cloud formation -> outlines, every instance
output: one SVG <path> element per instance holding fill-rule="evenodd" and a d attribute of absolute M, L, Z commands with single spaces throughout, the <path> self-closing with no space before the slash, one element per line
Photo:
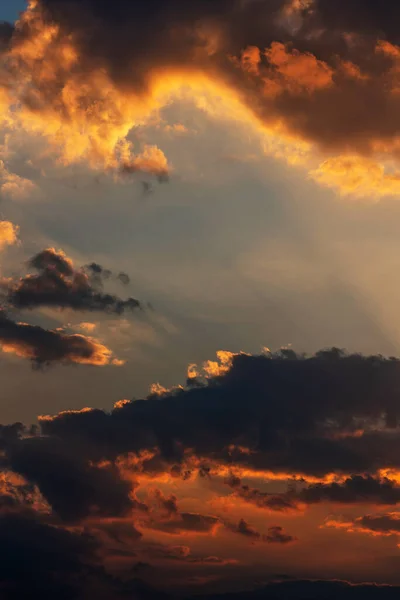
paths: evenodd
<path fill-rule="evenodd" d="M 15 244 L 17 242 L 18 228 L 9 221 L 0 221 L 0 251 L 7 246 Z"/>
<path fill-rule="evenodd" d="M 56 363 L 69 364 L 73 363 L 86 365 L 103 366 L 112 363 L 112 352 L 105 346 L 93 338 L 77 334 L 69 335 L 56 330 L 47 330 L 41 327 L 13 321 L 4 311 L 0 311 L 0 347 L 3 352 L 14 354 L 19 357 L 31 359 L 34 366 L 41 367 Z"/>
<path fill-rule="evenodd" d="M 235 526 L 230 527 L 231 531 L 232 531 L 248 538 L 254 541 L 260 541 L 272 544 L 288 544 L 296 541 L 296 538 L 285 533 L 282 527 L 278 526 L 272 526 L 268 528 L 268 534 L 262 534 L 255 529 L 248 523 L 244 519 L 240 519 L 239 523 Z"/>
<path fill-rule="evenodd" d="M 277 155 L 285 154 L 289 161 L 305 162 L 316 180 L 347 193 L 362 195 L 397 195 L 399 190 L 398 141 L 398 82 L 400 67 L 400 41 L 392 26 L 398 11 L 390 0 L 378 5 L 355 0 L 340 3 L 339 17 L 327 1 L 293 2 L 282 0 L 251 2 L 217 0 L 212 3 L 150 0 L 145 8 L 124 0 L 111 4 L 89 0 L 34 0 L 13 29 L 4 25 L 1 32 L 3 64 L 1 70 L 3 118 L 35 134 L 42 134 L 57 149 L 65 163 L 86 159 L 91 165 L 121 172 L 149 171 L 164 180 L 170 168 L 161 149 L 150 146 L 134 148 L 127 137 L 132 128 L 155 119 L 158 110 L 167 104 L 173 96 L 185 94 L 200 98 L 210 94 L 224 98 L 224 116 L 243 120 L 268 137 L 265 146 Z M 12 105 L 20 108 L 11 114 L 7 107 Z M 321 162 L 311 167 L 315 157 Z M 280 141 L 274 148 L 273 137 Z"/>
<path fill-rule="evenodd" d="M 366 534 L 375 537 L 389 537 L 393 536 L 398 543 L 397 537 L 400 535 L 400 512 L 387 512 L 385 513 L 380 513 L 368 514 L 351 519 L 341 516 L 337 516 L 333 515 L 326 518 L 324 527 L 344 530 L 349 533 L 357 533 Z"/>
<path fill-rule="evenodd" d="M 221 352 L 217 361 L 207 361 L 202 368 L 191 365 L 187 385 L 139 400 L 118 402 L 111 412 L 88 408 L 39 418 L 40 431 L 26 429 L 22 424 L 1 427 L 2 468 L 8 472 L 8 483 L 0 489 L 0 509 L 7 515 L 26 518 L 30 515 L 50 527 L 84 530 L 94 539 L 100 562 L 117 561 L 120 569 L 131 561 L 178 562 L 187 568 L 216 569 L 233 565 L 230 557 L 161 547 L 159 540 L 185 535 L 190 544 L 235 533 L 233 544 L 248 541 L 252 550 L 263 543 L 265 551 L 292 552 L 303 543 L 300 535 L 274 523 L 253 527 L 253 518 L 299 517 L 316 505 L 328 507 L 392 506 L 393 512 L 350 519 L 328 518 L 324 527 L 397 536 L 399 492 L 398 360 L 375 356 L 350 355 L 334 349 L 306 357 L 287 349 L 275 354 L 252 355 Z M 61 272 L 70 272 L 71 265 L 63 255 L 52 256 Z M 34 262 L 40 265 L 50 257 L 37 256 Z M 202 494 L 209 495 L 211 502 L 202 504 Z"/>
<path fill-rule="evenodd" d="M 400 373 L 398 360 L 376 356 L 348 355 L 334 348 L 306 358 L 288 349 L 274 355 L 254 355 L 221 353 L 222 362 L 208 361 L 205 365 L 205 378 L 194 377 L 192 366 L 187 388 L 176 388 L 159 396 L 154 394 L 144 401 L 127 402 L 117 406 L 111 413 L 95 410 L 83 413 L 62 413 L 41 421 L 44 434 L 57 435 L 76 443 L 90 436 L 93 450 L 101 445 L 100 458 L 111 459 L 123 453 L 157 449 L 160 462 L 190 467 L 188 451 L 208 462 L 212 471 L 213 464 L 225 464 L 227 475 L 231 466 L 275 473 L 296 473 L 309 478 L 323 478 L 334 472 L 345 475 L 375 473 L 384 468 L 400 468 L 397 458 L 400 439 L 397 426 L 399 414 L 397 390 Z"/>
<path fill-rule="evenodd" d="M 110 278 L 112 273 L 96 263 L 92 263 L 85 268 L 76 269 L 71 260 L 60 250 L 49 248 L 40 252 L 29 261 L 29 266 L 37 272 L 37 274 L 29 274 L 16 281 L 8 279 L 4 281 L 3 286 L 8 306 L 18 309 L 31 309 L 43 306 L 59 308 L 70 308 L 71 310 L 122 314 L 127 310 L 132 311 L 141 308 L 140 302 L 132 297 L 125 300 L 103 291 L 103 281 Z M 127 274 L 121 272 L 117 276 L 118 280 L 126 284 L 130 283 Z"/>

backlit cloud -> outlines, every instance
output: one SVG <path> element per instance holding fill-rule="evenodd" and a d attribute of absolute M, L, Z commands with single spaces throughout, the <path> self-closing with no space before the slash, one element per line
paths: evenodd
<path fill-rule="evenodd" d="M 97 366 L 103 366 L 112 363 L 112 351 L 104 345 L 93 338 L 77 334 L 70 335 L 54 330 L 46 330 L 39 326 L 35 326 L 20 322 L 14 322 L 2 311 L 0 317 L 0 347 L 3 352 L 14 354 L 19 357 L 31 359 L 34 365 L 39 367 L 59 362 L 65 364 L 72 363 Z"/>
<path fill-rule="evenodd" d="M 332 14 L 327 2 L 247 2 L 219 0 L 213 3 L 152 0 L 138 10 L 125 0 L 119 0 L 111 6 L 87 0 L 32 0 L 14 29 L 2 27 L 3 66 L 1 70 L 3 118 L 15 127 L 45 137 L 63 164 L 84 160 L 94 167 L 124 172 L 149 171 L 164 181 L 169 171 L 168 160 L 160 148 L 133 143 L 126 137 L 135 126 L 157 121 L 159 111 L 175 97 L 191 97 L 195 103 L 212 114 L 245 122 L 262 136 L 266 151 L 294 162 L 302 161 L 316 181 L 345 193 L 376 196 L 397 195 L 400 47 L 390 19 L 396 9 L 386 0 L 387 10 L 356 2 L 357 9 L 344 8 L 340 17 Z M 211 98 L 222 98 L 224 109 L 215 112 Z"/>
<path fill-rule="evenodd" d="M 63 251 L 47 248 L 36 255 L 30 260 L 29 265 L 38 274 L 29 274 L 17 280 L 7 280 L 3 282 L 3 289 L 9 306 L 19 309 L 31 309 L 43 306 L 59 308 L 71 308 L 72 310 L 121 314 L 125 311 L 133 311 L 141 308 L 140 302 L 132 297 L 125 300 L 103 291 L 103 282 L 111 277 L 112 273 L 95 263 L 79 269 L 75 268 L 72 261 L 67 257 Z M 117 279 L 125 284 L 129 283 L 129 277 L 124 273 L 119 273 Z"/>
<path fill-rule="evenodd" d="M 17 241 L 18 231 L 18 227 L 14 225 L 8 221 L 0 221 L 0 250 L 7 246 L 15 244 Z"/>

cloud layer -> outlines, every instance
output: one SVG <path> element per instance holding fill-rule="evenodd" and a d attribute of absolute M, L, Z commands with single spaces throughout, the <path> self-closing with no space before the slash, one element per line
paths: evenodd
<path fill-rule="evenodd" d="M 101 564 L 117 561 L 121 568 L 136 555 L 151 564 L 166 561 L 185 565 L 185 569 L 216 569 L 234 564 L 235 558 L 193 553 L 190 546 L 199 538 L 223 540 L 228 536 L 249 546 L 288 549 L 302 545 L 302 538 L 278 521 L 282 518 L 299 518 L 317 505 L 335 513 L 323 523 L 323 527 L 387 537 L 399 535 L 397 507 L 400 500 L 398 401 L 399 360 L 375 356 L 348 355 L 335 349 L 307 357 L 286 349 L 276 354 L 253 355 L 220 352 L 218 361 L 207 361 L 201 369 L 191 364 L 187 386 L 150 394 L 147 399 L 119 402 L 111 412 L 88 408 L 39 418 L 40 432 L 18 424 L 1 427 L 2 466 L 7 474 L 0 507 L 6 518 L 39 520 L 45 528 L 55 527 L 89 534 Z M 378 512 L 347 520 L 340 517 L 340 510 L 356 510 L 363 506 L 376 507 Z M 184 485 L 196 485 L 199 511 L 181 493 Z M 178 550 L 176 541 L 184 536 L 188 540 L 187 550 Z M 70 269 L 69 263 L 59 255 L 61 271 Z M 264 526 L 260 528 L 252 523 L 262 513 Z M 201 504 L 201 495 L 211 494 L 211 501 Z"/>
<path fill-rule="evenodd" d="M 167 176 L 170 165 L 161 150 L 153 146 L 133 148 L 127 137 L 132 128 L 155 119 L 158 110 L 167 104 L 172 96 L 187 93 L 193 97 L 219 96 L 224 98 L 224 115 L 243 120 L 267 136 L 266 146 L 279 156 L 283 144 L 287 160 L 308 164 L 312 177 L 324 185 L 338 187 L 342 192 L 363 195 L 398 195 L 399 189 L 398 151 L 398 77 L 400 66 L 400 42 L 392 26 L 398 9 L 388 0 L 382 5 L 352 1 L 333 14 L 329 3 L 322 0 L 292 2 L 283 0 L 191 2 L 151 0 L 144 6 L 122 0 L 113 3 L 70 0 L 34 0 L 13 30 L 4 25 L 1 32 L 4 62 L 1 73 L 4 122 L 11 121 L 34 133 L 44 135 L 67 163 L 85 159 L 91 164 L 128 173 L 140 170 L 154 173 L 162 180 Z M 10 114 L 7 107 L 18 103 L 19 110 Z M 312 169 L 313 156 L 321 159 Z M 274 149 L 274 137 L 281 141 Z"/>

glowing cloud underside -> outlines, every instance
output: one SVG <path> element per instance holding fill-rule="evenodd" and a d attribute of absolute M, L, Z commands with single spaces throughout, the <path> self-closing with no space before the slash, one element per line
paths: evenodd
<path fill-rule="evenodd" d="M 220 0 L 212 4 L 195 2 L 188 7 L 175 0 L 166 3 L 155 0 L 139 10 L 120 0 L 109 11 L 104 3 L 57 0 L 32 0 L 12 34 L 5 32 L 0 73 L 0 110 L 4 127 L 44 136 L 63 165 L 85 160 L 91 167 L 128 173 L 142 170 L 163 178 L 167 176 L 170 166 L 162 150 L 152 145 L 135 149 L 127 137 L 133 127 L 156 121 L 159 110 L 176 98 L 189 98 L 212 117 L 243 122 L 259 135 L 265 152 L 306 168 L 313 179 L 344 194 L 363 196 L 397 195 L 399 191 L 398 152 L 400 145 L 398 136 L 400 48 L 394 43 L 352 33 L 348 29 L 320 30 L 324 15 L 313 2 L 230 3 Z M 358 100 L 361 96 L 366 100 L 361 111 Z"/>

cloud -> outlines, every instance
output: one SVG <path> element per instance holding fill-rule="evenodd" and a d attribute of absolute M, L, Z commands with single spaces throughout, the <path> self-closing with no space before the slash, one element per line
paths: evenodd
<path fill-rule="evenodd" d="M 128 156 L 122 161 L 121 170 L 122 174 L 132 174 L 138 172 L 155 174 L 160 182 L 165 182 L 169 180 L 169 168 L 167 160 L 163 152 L 155 146 L 146 146 L 142 153 L 134 157 Z"/>
<path fill-rule="evenodd" d="M 152 517 L 145 522 L 145 527 L 161 531 L 173 535 L 181 535 L 193 533 L 198 534 L 213 534 L 222 524 L 219 518 L 214 516 L 204 515 L 196 513 L 182 512 L 178 508 L 176 496 L 172 495 L 168 497 L 164 496 L 162 492 L 158 489 L 153 492 L 153 498 L 159 510 L 154 512 Z"/>
<path fill-rule="evenodd" d="M 131 311 L 142 308 L 140 302 L 132 297 L 124 300 L 115 295 L 103 293 L 103 281 L 110 278 L 112 273 L 96 263 L 87 266 L 87 268 L 75 269 L 72 261 L 60 250 L 48 248 L 35 255 L 29 262 L 29 266 L 39 273 L 29 274 L 18 280 L 6 280 L 3 286 L 6 296 L 6 300 L 9 306 L 18 309 L 31 309 L 43 306 L 61 308 L 70 308 L 71 310 L 122 314 L 126 309 Z M 117 275 L 118 280 L 125 284 L 129 284 L 129 277 L 122 272 Z"/>
<path fill-rule="evenodd" d="M 16 243 L 18 238 L 18 230 L 19 228 L 8 221 L 0 221 L 0 250 L 4 249 L 7 246 L 12 245 Z"/>
<path fill-rule="evenodd" d="M 233 489 L 236 496 L 248 503 L 260 508 L 272 511 L 283 512 L 293 511 L 298 509 L 298 499 L 295 495 L 290 493 L 284 494 L 275 494 L 267 492 L 264 492 L 256 488 L 252 488 L 247 485 L 243 485 L 240 479 L 235 476 L 231 476 L 226 479 L 226 483 Z"/>
<path fill-rule="evenodd" d="M 0 194 L 15 200 L 22 200 L 30 196 L 37 188 L 37 187 L 32 181 L 9 171 L 2 160 L 0 160 Z M 0 100 L 1 102 L 1 95 Z M 1 110 L 1 103 L 0 108 Z"/>
<path fill-rule="evenodd" d="M 88 322 L 81 322 L 78 326 L 77 324 L 77 328 L 81 329 L 89 333 L 93 333 L 95 330 L 97 326 L 97 324 L 96 323 Z"/>
<path fill-rule="evenodd" d="M 223 98 L 221 117 L 242 120 L 259 132 L 271 154 L 285 156 L 288 161 L 301 159 L 317 181 L 346 193 L 361 195 L 397 195 L 399 95 L 400 41 L 393 25 L 399 10 L 388 0 L 382 5 L 358 2 L 343 3 L 337 15 L 328 0 L 251 2 L 219 0 L 210 4 L 197 0 L 183 6 L 179 0 L 149 0 L 147 8 L 138 10 L 124 0 L 118 0 L 111 6 L 91 0 L 39 0 L 31 3 L 14 30 L 4 25 L 2 31 L 2 93 L 5 113 L 14 126 L 45 137 L 64 164 L 85 160 L 94 167 L 119 172 L 149 171 L 162 180 L 168 176 L 169 164 L 161 149 L 150 145 L 133 147 L 127 136 L 134 127 L 155 121 L 159 110 L 175 96 L 188 95 L 204 108 L 208 106 L 207 96 Z M 345 165 L 354 162 L 358 176 L 352 177 Z"/>
<path fill-rule="evenodd" d="M 332 350 L 305 357 L 285 349 L 282 353 L 254 356 L 243 354 L 231 355 L 228 362 L 223 354 L 220 369 L 206 361 L 205 378 L 201 378 L 202 370 L 196 368 L 197 380 L 189 379 L 188 386 L 142 400 L 120 402 L 110 413 L 97 409 L 71 411 L 39 418 L 43 439 L 39 436 L 32 441 L 18 441 L 19 429 L 15 430 L 12 447 L 40 444 L 56 463 L 58 454 L 43 442 L 49 436 L 79 453 L 82 460 L 92 463 L 117 464 L 121 477 L 170 473 L 170 477 L 188 479 L 193 471 L 206 478 L 225 477 L 235 496 L 249 504 L 272 511 L 284 512 L 320 502 L 397 504 L 400 496 L 397 481 L 399 437 L 397 423 L 397 396 L 399 369 L 397 360 L 346 354 Z M 159 490 L 153 497 L 157 510 L 150 526 L 171 533 L 212 531 L 220 523 L 217 517 L 179 510 L 176 496 L 164 496 Z M 299 480 L 292 489 L 271 493 L 247 485 L 235 474 L 235 470 L 245 475 Z M 33 450 L 29 452 L 40 473 L 45 458 L 36 459 Z M 31 479 L 29 472 L 18 470 L 21 474 L 43 491 L 39 482 Z M 61 479 L 68 469 L 59 469 Z"/>
<path fill-rule="evenodd" d="M 353 504 L 368 503 L 389 505 L 393 505 L 400 502 L 400 488 L 395 482 L 385 478 L 375 478 L 370 476 L 354 475 L 341 483 L 321 484 L 320 483 L 312 485 L 301 491 L 298 495 L 301 501 L 309 504 L 324 502 L 328 502 L 344 504 Z"/>
<path fill-rule="evenodd" d="M 362 533 L 370 535 L 374 537 L 381 536 L 387 537 L 400 535 L 400 513 L 396 512 L 379 514 L 370 514 L 352 519 L 331 516 L 325 520 L 324 527 L 338 529 L 342 529 L 350 533 Z"/>
<path fill-rule="evenodd" d="M 1 310 L 0 315 L 0 347 L 3 352 L 14 354 L 19 357 L 31 359 L 34 366 L 39 367 L 56 363 L 68 364 L 72 363 L 85 365 L 102 366 L 109 364 L 112 360 L 112 352 L 105 346 L 93 338 L 77 334 L 69 335 L 56 330 L 46 330 L 41 327 L 13 321 Z"/>
<path fill-rule="evenodd" d="M 261 534 L 256 530 L 248 523 L 244 519 L 240 519 L 237 525 L 234 525 L 228 528 L 234 532 L 257 541 L 261 538 Z"/>
<path fill-rule="evenodd" d="M 39 418 L 40 431 L 26 429 L 21 423 L 0 428 L 3 469 L 18 479 L 0 489 L 0 504 L 4 514 L 37 519 L 48 526 L 85 532 L 95 540 L 100 564 L 117 561 L 120 567 L 137 556 L 137 560 L 180 561 L 197 569 L 225 567 L 232 563 L 208 550 L 203 555 L 177 548 L 146 555 L 146 543 L 162 536 L 183 536 L 205 544 L 212 534 L 221 537 L 235 531 L 235 541 L 265 543 L 271 553 L 298 540 L 281 526 L 268 523 L 263 531 L 244 515 L 233 522 L 228 512 L 239 498 L 235 511 L 256 507 L 284 518 L 286 512 L 324 503 L 357 506 L 363 504 L 398 505 L 399 493 L 398 360 L 375 356 L 350 355 L 334 349 L 306 357 L 286 348 L 280 352 L 259 355 L 220 353 L 218 361 L 206 361 L 203 368 L 191 365 L 188 385 L 142 399 L 117 403 L 111 412 L 91 408 Z M 340 519 L 331 517 L 324 526 L 394 535 L 398 522 L 397 511 L 376 516 Z M 219 506 L 206 498 L 233 499 L 226 511 L 207 513 L 201 506 Z M 58 271 L 69 273 L 73 267 L 65 256 L 57 256 Z M 264 482 L 257 487 L 246 482 L 255 479 Z"/>
<path fill-rule="evenodd" d="M 133 503 L 130 497 L 131 484 L 122 480 L 115 468 L 91 466 L 87 461 L 58 440 L 34 437 L 22 440 L 18 445 L 8 447 L 7 456 L 9 467 L 28 481 L 35 484 L 56 514 L 65 521 L 78 521 L 89 516 L 112 516 L 117 517 L 127 513 L 133 508 Z"/>
<path fill-rule="evenodd" d="M 232 531 L 248 538 L 254 541 L 260 541 L 272 544 L 276 543 L 281 544 L 288 544 L 296 541 L 296 538 L 285 533 L 282 527 L 278 526 L 272 526 L 268 528 L 267 534 L 262 534 L 255 529 L 248 523 L 244 519 L 240 519 L 236 526 L 227 526 Z"/>
<path fill-rule="evenodd" d="M 89 438 L 94 450 L 105 437 L 110 441 L 105 445 L 101 443 L 102 457 L 109 459 L 124 453 L 156 449 L 163 464 L 186 466 L 191 455 L 199 457 L 206 464 L 219 464 L 275 473 L 293 473 L 307 477 L 323 478 L 333 473 L 344 475 L 374 473 L 383 468 L 400 468 L 397 457 L 399 448 L 397 387 L 400 376 L 398 360 L 375 356 L 349 355 L 334 349 L 306 357 L 287 349 L 275 355 L 230 355 L 229 360 L 222 356 L 222 362 L 206 361 L 204 378 L 190 377 L 187 388 L 177 388 L 146 400 L 127 403 L 109 413 L 98 411 L 87 413 L 62 413 L 42 422 L 43 433 L 57 435 L 76 444 Z M 231 445 L 249 448 L 249 453 L 236 453 L 232 464 Z M 252 490 L 241 490 L 248 495 Z"/>
<path fill-rule="evenodd" d="M 175 518 L 171 518 L 167 520 L 157 520 L 152 522 L 146 523 L 146 527 L 167 533 L 171 535 L 200 534 L 213 534 L 221 526 L 221 522 L 217 517 L 199 514 L 195 513 L 181 512 Z"/>
<path fill-rule="evenodd" d="M 54 595 L 64 598 L 74 598 L 82 586 L 81 579 L 89 565 L 94 563 L 95 542 L 86 535 L 68 531 L 64 529 L 40 522 L 34 515 L 26 516 L 5 514 L 0 516 L 0 544 L 1 548 L 0 573 L 0 593 L 5 597 L 22 598 L 32 598 L 34 593 L 49 597 Z"/>

